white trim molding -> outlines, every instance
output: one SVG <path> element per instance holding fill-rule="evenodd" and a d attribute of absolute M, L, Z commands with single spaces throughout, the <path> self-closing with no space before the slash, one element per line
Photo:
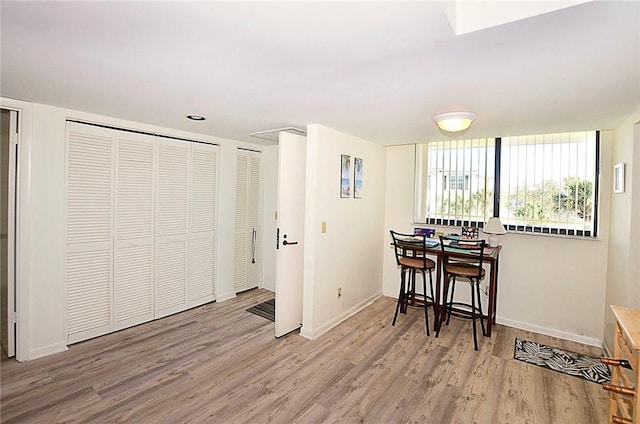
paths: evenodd
<path fill-rule="evenodd" d="M 535 325 L 512 320 L 497 317 L 496 322 L 499 324 L 511 327 L 529 331 L 566 340 L 580 343 L 601 348 L 603 345 L 603 340 L 582 335 L 575 334 L 555 329 L 548 328 Z"/>
<path fill-rule="evenodd" d="M 32 139 L 33 107 L 32 103 L 0 97 L 0 107 L 7 109 L 19 111 L 19 126 L 18 159 L 16 174 L 17 195 L 16 204 L 16 267 L 15 271 L 16 285 L 16 360 L 21 361 L 33 359 L 29 341 L 30 327 L 30 307 L 29 303 L 30 287 L 30 230 L 31 184 L 31 151 Z"/>
<path fill-rule="evenodd" d="M 310 329 L 303 326 L 300 330 L 300 334 L 301 336 L 311 340 L 316 339 L 350 317 L 361 311 L 370 305 L 376 300 L 382 296 L 382 292 L 378 292 L 347 310 L 333 319 L 315 329 Z"/>
<path fill-rule="evenodd" d="M 235 292 L 233 291 L 229 292 L 217 294 L 216 295 L 216 302 L 221 302 L 232 299 L 236 297 L 237 297 Z"/>
<path fill-rule="evenodd" d="M 63 352 L 68 350 L 68 347 L 64 341 L 63 341 L 49 345 L 40 347 L 29 352 L 29 360 L 33 360 L 54 354 Z"/>

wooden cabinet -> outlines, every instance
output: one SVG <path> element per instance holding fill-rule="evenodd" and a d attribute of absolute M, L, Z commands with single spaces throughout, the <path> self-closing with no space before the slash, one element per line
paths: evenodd
<path fill-rule="evenodd" d="M 640 383 L 639 375 L 640 357 L 640 310 L 636 310 L 617 306 L 611 306 L 616 319 L 613 358 L 619 360 L 628 362 L 629 367 L 612 365 L 612 379 L 611 384 L 604 384 L 603 388 L 610 391 L 610 423 L 625 424 L 640 423 L 640 396 L 638 392 L 638 387 Z"/>

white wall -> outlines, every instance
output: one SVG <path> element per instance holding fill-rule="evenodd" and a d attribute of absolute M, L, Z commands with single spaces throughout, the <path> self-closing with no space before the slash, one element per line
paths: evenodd
<path fill-rule="evenodd" d="M 497 322 L 507 325 L 598 346 L 602 344 L 606 275 L 607 271 L 609 206 L 611 187 L 610 176 L 611 172 L 610 157 L 612 135 L 611 131 L 603 131 L 601 137 L 602 163 L 601 167 L 600 234 L 597 240 L 512 233 L 499 237 L 503 248 L 500 260 L 497 305 Z M 399 275 L 390 243 L 389 230 L 413 232 L 414 178 L 414 145 L 387 147 L 387 161 L 385 233 L 384 275 L 383 294 L 396 297 L 399 286 Z M 459 232 L 459 228 L 437 227 L 445 232 Z"/>
<path fill-rule="evenodd" d="M 629 171 L 628 179 L 633 198 L 631 216 L 632 214 L 630 236 L 631 240 L 630 247 L 630 277 L 629 281 L 631 286 L 630 290 L 631 294 L 629 306 L 640 310 L 640 108 L 635 115 L 634 124 L 634 147 L 633 162 Z"/>
<path fill-rule="evenodd" d="M 233 252 L 234 236 L 236 155 L 237 147 L 244 147 L 261 150 L 261 146 L 127 121 L 39 104 L 32 104 L 31 163 L 20 163 L 31 168 L 30 184 L 31 190 L 29 210 L 20 210 L 20 215 L 29 217 L 30 227 L 24 234 L 29 234 L 29 269 L 22 274 L 25 278 L 18 290 L 28 296 L 23 309 L 29 315 L 21 319 L 19 334 L 25 335 L 23 360 L 32 359 L 66 349 L 65 340 L 63 279 L 64 225 L 63 204 L 65 193 L 64 183 L 66 119 L 76 119 L 127 128 L 205 141 L 220 145 L 219 199 L 218 270 L 216 291 L 218 300 L 233 297 Z"/>
<path fill-rule="evenodd" d="M 314 123 L 307 128 L 307 162 L 305 228 L 305 263 L 303 301 L 303 326 L 300 333 L 306 337 L 315 338 L 370 303 L 381 294 L 382 270 L 382 245 L 384 240 L 381 230 L 384 224 L 384 202 L 385 148 L 379 145 Z M 363 199 L 340 198 L 340 184 L 341 154 L 351 155 L 351 177 L 353 185 L 353 157 L 363 158 Z M 321 232 L 322 222 L 326 222 L 326 233 Z M 342 287 L 342 297 L 338 299 L 337 290 Z"/>
<path fill-rule="evenodd" d="M 607 279 L 605 309 L 605 345 L 613 353 L 614 328 L 615 320 L 609 305 L 616 305 L 640 309 L 640 249 L 639 245 L 640 229 L 640 109 L 634 115 L 623 122 L 615 131 L 615 140 L 613 144 L 612 164 L 625 163 L 626 167 L 625 177 L 625 193 L 613 193 L 611 204 L 611 232 L 608 255 L 609 257 Z"/>
<path fill-rule="evenodd" d="M 64 307 L 65 301 L 63 295 L 64 234 L 63 205 L 65 194 L 64 182 L 65 140 L 66 122 L 62 111 L 42 105 L 35 104 L 33 108 L 33 131 L 31 149 L 31 172 L 30 251 L 29 310 L 30 314 L 28 322 L 30 327 L 22 333 L 27 335 L 29 348 L 28 360 L 65 349 Z"/>

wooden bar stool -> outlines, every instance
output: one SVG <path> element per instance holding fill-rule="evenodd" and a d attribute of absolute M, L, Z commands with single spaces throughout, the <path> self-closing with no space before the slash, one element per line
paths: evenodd
<path fill-rule="evenodd" d="M 406 314 L 407 307 L 410 303 L 415 304 L 417 300 L 423 302 L 425 313 L 426 334 L 430 335 L 429 329 L 428 308 L 430 306 L 434 307 L 434 313 L 435 313 L 432 271 L 436 265 L 434 261 L 426 257 L 426 235 L 403 234 L 394 231 L 390 231 L 393 241 L 397 264 L 400 268 L 401 274 L 400 290 L 393 320 L 392 325 L 395 325 L 399 310 Z M 416 293 L 416 273 L 422 274 L 423 286 L 423 294 Z M 429 285 L 430 291 L 427 293 L 426 276 L 427 271 L 429 275 Z"/>
<path fill-rule="evenodd" d="M 484 251 L 486 244 L 485 240 L 461 240 L 457 237 L 440 236 L 440 243 L 442 255 L 442 262 L 444 280 L 443 303 L 442 313 L 436 318 L 439 322 L 437 324 L 436 337 L 438 337 L 446 316 L 446 322 L 448 326 L 451 315 L 472 320 L 474 350 L 478 350 L 476 319 L 480 319 L 482 332 L 486 337 L 486 332 L 484 324 L 481 298 L 480 293 L 480 284 L 485 275 L 483 264 Z M 469 283 L 471 290 L 471 304 L 454 301 L 456 281 L 460 278 L 465 280 Z"/>

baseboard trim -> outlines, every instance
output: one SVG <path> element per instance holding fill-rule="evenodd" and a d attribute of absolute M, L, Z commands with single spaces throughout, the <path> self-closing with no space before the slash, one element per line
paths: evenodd
<path fill-rule="evenodd" d="M 529 331 L 570 341 L 572 341 L 588 345 L 603 348 L 603 340 L 599 339 L 571 333 L 530 324 L 498 317 L 495 321 L 499 324 L 511 327 Z"/>
<path fill-rule="evenodd" d="M 232 299 L 236 297 L 236 293 L 232 291 L 232 292 L 223 293 L 217 296 L 216 298 L 216 302 L 221 302 Z"/>
<path fill-rule="evenodd" d="M 300 336 L 310 340 L 313 340 L 313 332 L 303 326 L 303 327 L 300 328 Z"/>
<path fill-rule="evenodd" d="M 311 329 L 303 325 L 300 330 L 300 335 L 308 339 L 312 340 L 319 337 L 350 317 L 354 315 L 373 303 L 374 301 L 382 296 L 382 292 L 380 291 L 352 307 L 333 319 L 315 329 Z"/>
<path fill-rule="evenodd" d="M 37 359 L 54 354 L 66 351 L 68 350 L 68 347 L 64 341 L 61 341 L 56 343 L 30 350 L 28 360 L 32 360 Z"/>

